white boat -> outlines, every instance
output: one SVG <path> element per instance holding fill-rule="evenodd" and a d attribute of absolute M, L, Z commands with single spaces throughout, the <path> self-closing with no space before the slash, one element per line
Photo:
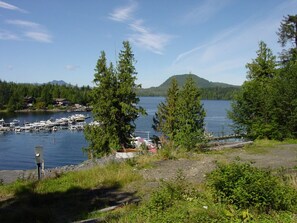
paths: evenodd
<path fill-rule="evenodd" d="M 10 131 L 10 127 L 6 127 L 0 126 L 0 132 L 6 132 Z"/>
<path fill-rule="evenodd" d="M 52 129 L 52 131 L 57 131 L 58 129 L 58 127 L 57 126 L 53 126 Z"/>
<path fill-rule="evenodd" d="M 9 123 L 9 126 L 12 127 L 19 126 L 20 122 L 19 120 L 15 119 L 13 119 L 12 122 Z"/>
<path fill-rule="evenodd" d="M 20 133 L 21 131 L 21 127 L 17 126 L 14 128 L 14 130 L 16 133 Z"/>
<path fill-rule="evenodd" d="M 20 121 L 16 119 L 13 119 L 12 123 L 13 122 L 15 126 L 19 126 L 20 125 Z"/>
<path fill-rule="evenodd" d="M 77 130 L 77 129 L 76 125 L 70 125 L 69 128 L 69 130 L 73 131 Z"/>
<path fill-rule="evenodd" d="M 69 117 L 70 122 L 71 121 L 80 122 L 84 122 L 86 118 L 83 114 L 76 114 Z"/>

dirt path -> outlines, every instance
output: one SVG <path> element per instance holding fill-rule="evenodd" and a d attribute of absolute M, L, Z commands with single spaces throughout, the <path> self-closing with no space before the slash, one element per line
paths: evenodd
<path fill-rule="evenodd" d="M 231 150 L 218 152 L 217 154 L 200 154 L 192 160 L 187 159 L 158 161 L 159 162 L 154 163 L 154 168 L 140 170 L 145 179 L 149 181 L 153 181 L 163 179 L 173 179 L 176 175 L 178 171 L 182 171 L 185 178 L 192 182 L 202 182 L 205 177 L 207 173 L 211 172 L 216 166 L 216 161 L 227 162 L 231 162 L 237 160 L 244 162 L 249 162 L 258 167 L 275 169 L 283 167 L 286 168 L 292 168 L 297 166 L 297 145 L 281 145 L 276 147 L 270 148 L 266 148 L 260 151 L 255 152 L 248 149 L 233 149 Z"/>

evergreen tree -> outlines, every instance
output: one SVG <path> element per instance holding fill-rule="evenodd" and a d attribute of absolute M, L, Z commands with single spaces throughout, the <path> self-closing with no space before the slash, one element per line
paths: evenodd
<path fill-rule="evenodd" d="M 176 124 L 177 128 L 173 141 L 178 145 L 188 150 L 195 149 L 196 145 L 204 141 L 204 119 L 206 115 L 201 103 L 200 98 L 201 95 L 199 90 L 192 78 L 188 77 L 185 84 L 181 90 L 177 102 L 177 111 L 176 109 L 177 120 L 178 120 Z"/>
<path fill-rule="evenodd" d="M 273 99 L 272 105 L 273 104 L 271 111 L 273 115 L 270 119 L 277 123 L 278 123 L 277 129 L 278 129 L 278 139 L 291 138 L 297 138 L 297 90 L 296 92 L 297 86 L 297 63 L 287 63 L 287 65 L 279 70 L 279 75 L 275 79 L 273 83 L 272 89 L 274 89 L 273 93 L 271 96 Z"/>
<path fill-rule="evenodd" d="M 135 130 L 135 126 L 134 122 L 140 113 L 144 113 L 143 109 L 137 106 L 139 100 L 136 96 L 135 89 L 139 86 L 135 84 L 136 76 L 135 68 L 133 64 L 135 61 L 129 42 L 123 42 L 124 49 L 120 52 L 118 65 L 116 71 L 111 63 L 108 68 L 106 64 L 106 57 L 103 51 L 96 65 L 94 82 L 96 86 L 93 88 L 91 96 L 92 97 L 93 113 L 94 120 L 99 122 L 101 126 L 88 126 L 85 130 L 85 137 L 90 143 L 89 147 L 86 150 L 95 156 L 99 157 L 108 154 L 113 150 L 117 150 L 121 148 L 130 146 L 131 136 Z"/>
<path fill-rule="evenodd" d="M 245 133 L 252 138 L 278 138 L 278 124 L 272 119 L 273 103 L 273 97 L 275 90 L 272 86 L 276 73 L 276 58 L 264 42 L 259 42 L 259 48 L 256 59 L 252 59 L 252 63 L 248 63 L 246 66 L 248 69 L 247 76 L 249 80 L 244 83 L 240 91 L 236 94 L 235 99 L 231 104 L 232 110 L 229 114 L 229 116 L 233 121 L 233 127 L 236 133 Z"/>
<path fill-rule="evenodd" d="M 297 15 L 289 15 L 284 17 L 279 29 L 277 33 L 279 37 L 278 41 L 281 45 L 283 47 L 287 46 L 288 42 L 292 47 L 288 49 L 284 49 L 281 54 L 281 59 L 283 63 L 285 63 L 291 61 L 295 61 L 296 63 L 297 57 Z"/>
<path fill-rule="evenodd" d="M 131 146 L 131 136 L 134 132 L 136 127 L 134 122 L 137 118 L 139 114 L 145 114 L 144 108 L 138 107 L 139 99 L 136 95 L 136 90 L 142 86 L 135 84 L 137 72 L 134 65 L 135 61 L 134 55 L 131 48 L 129 41 L 123 41 L 123 48 L 119 55 L 119 60 L 117 66 L 117 87 L 116 96 L 118 100 L 118 110 L 116 114 L 117 122 L 118 122 L 117 135 L 119 139 L 120 145 L 123 147 L 127 147 Z"/>
<path fill-rule="evenodd" d="M 247 64 L 246 67 L 248 70 L 247 78 L 251 80 L 264 78 L 272 78 L 275 76 L 277 63 L 276 65 L 276 58 L 273 54 L 272 52 L 263 41 L 260 41 L 259 46 L 259 50 L 257 51 L 257 55 L 256 59 L 253 59 L 252 62 Z"/>
<path fill-rule="evenodd" d="M 116 78 L 112 64 L 108 69 L 106 59 L 105 52 L 101 52 L 101 55 L 97 62 L 95 70 L 94 78 L 93 82 L 96 85 L 91 92 L 91 103 L 93 107 L 92 111 L 94 120 L 100 122 L 100 126 L 87 126 L 84 132 L 86 138 L 90 143 L 90 144 L 87 150 L 93 155 L 97 156 L 101 156 L 109 153 L 111 147 L 120 142 L 114 142 L 115 138 L 116 129 L 117 127 L 115 121 L 116 120 L 115 115 L 117 103 L 116 96 Z"/>
<path fill-rule="evenodd" d="M 156 131 L 161 132 L 170 139 L 173 140 L 175 135 L 177 122 L 177 114 L 176 116 L 177 108 L 178 93 L 179 89 L 178 87 L 177 80 L 173 78 L 170 86 L 168 89 L 166 99 L 165 97 L 165 102 L 161 102 L 158 106 L 158 109 L 153 120 L 153 129 Z"/>
<path fill-rule="evenodd" d="M 197 144 L 204 141 L 204 122 L 205 112 L 201 104 L 200 98 L 201 94 L 196 84 L 190 75 L 186 80 L 185 84 L 181 90 L 179 90 L 178 85 L 176 79 L 173 79 L 167 93 L 166 100 L 158 105 L 158 109 L 153 120 L 154 122 L 153 128 L 166 136 L 176 145 L 188 150 L 195 148 Z"/>

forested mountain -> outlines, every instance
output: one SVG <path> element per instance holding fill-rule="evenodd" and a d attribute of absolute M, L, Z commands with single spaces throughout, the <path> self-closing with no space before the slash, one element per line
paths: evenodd
<path fill-rule="evenodd" d="M 202 99 L 225 99 L 229 100 L 233 98 L 233 94 L 240 88 L 239 86 L 231 85 L 223 83 L 215 82 L 211 82 L 205 79 L 199 77 L 193 74 L 184 74 L 180 75 L 175 75 L 169 78 L 163 83 L 159 86 L 157 87 L 153 87 L 144 89 L 144 88 L 138 90 L 138 95 L 141 96 L 165 96 L 168 88 L 173 78 L 177 79 L 178 86 L 184 86 L 185 82 L 188 77 L 191 77 L 197 86 L 201 89 L 201 93 Z"/>
<path fill-rule="evenodd" d="M 224 87 L 238 87 L 236 86 L 223 83 L 215 82 L 211 82 L 205 79 L 193 74 L 182 74 L 180 75 L 175 75 L 169 78 L 163 83 L 158 87 L 163 88 L 167 88 L 169 87 L 172 80 L 174 78 L 176 79 L 179 86 L 183 86 L 188 78 L 191 77 L 196 84 L 199 88 L 205 88 Z"/>

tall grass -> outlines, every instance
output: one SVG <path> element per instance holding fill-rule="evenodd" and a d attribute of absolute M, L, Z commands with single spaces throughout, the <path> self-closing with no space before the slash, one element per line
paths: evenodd
<path fill-rule="evenodd" d="M 52 179 L 46 179 L 39 181 L 17 181 L 12 184 L 0 186 L 0 222 L 71 222 L 75 220 L 84 218 L 91 211 L 114 205 L 123 198 L 133 198 L 135 193 L 122 192 L 121 188 L 132 182 L 141 182 L 142 177 L 134 171 L 133 167 L 124 162 L 119 163 L 111 163 L 104 166 L 99 166 L 86 170 L 70 172 L 59 175 Z"/>
<path fill-rule="evenodd" d="M 103 166 L 97 166 L 90 169 L 78 171 L 69 172 L 58 175 L 54 178 L 50 178 L 42 180 L 37 182 L 27 181 L 20 181 L 20 180 L 8 185 L 4 185 L 0 186 L 0 197 L 4 198 L 5 196 L 9 197 L 24 189 L 32 189 L 35 193 L 39 193 L 43 194 L 57 192 L 65 192 L 71 188 L 76 187 L 83 189 L 88 189 L 102 187 L 102 186 L 107 187 L 117 186 L 121 187 L 133 181 L 140 180 L 141 178 L 133 169 L 133 168 L 125 162 L 117 163 L 119 162 L 113 162 Z"/>

